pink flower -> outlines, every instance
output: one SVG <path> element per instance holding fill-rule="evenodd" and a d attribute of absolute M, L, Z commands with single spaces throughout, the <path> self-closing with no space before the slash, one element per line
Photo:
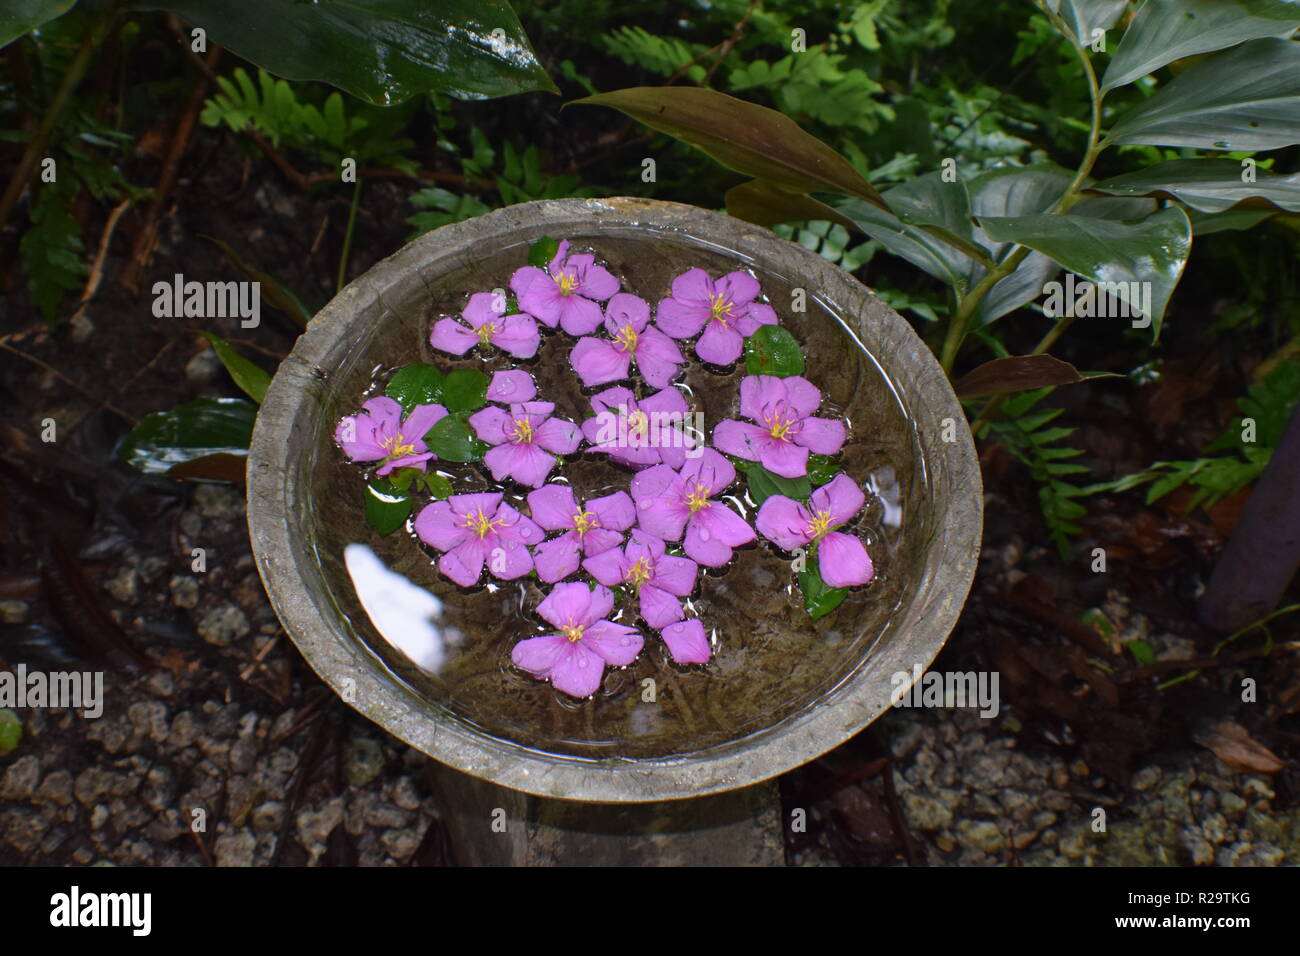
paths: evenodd
<path fill-rule="evenodd" d="M 611 460 L 635 467 L 664 464 L 679 468 L 688 456 L 695 454 L 698 443 L 693 434 L 685 429 L 691 416 L 686 401 L 677 389 L 669 387 L 638 401 L 628 388 L 616 386 L 591 397 L 591 405 L 597 414 L 583 422 L 582 430 L 593 451 L 608 454 Z M 702 427 L 693 430 L 702 437 Z"/>
<path fill-rule="evenodd" d="M 604 268 L 595 264 L 594 256 L 588 254 L 568 256 L 569 241 L 560 241 L 556 254 L 546 271 L 531 265 L 515 271 L 510 281 L 511 289 L 516 293 L 520 308 L 550 328 L 561 327 L 570 335 L 586 335 L 595 330 L 601 322 L 601 311 L 597 303 L 607 300 L 619 290 L 619 281 Z"/>
<path fill-rule="evenodd" d="M 777 325 L 776 313 L 771 306 L 753 301 L 761 290 L 758 281 L 747 272 L 732 272 L 714 282 L 703 269 L 693 268 L 673 279 L 671 297 L 661 300 L 657 311 L 656 325 L 674 339 L 687 339 L 704 330 L 695 347 L 696 356 L 705 361 L 720 366 L 730 365 L 739 358 L 743 349 L 743 340 L 753 334 L 760 325 Z"/>
<path fill-rule="evenodd" d="M 622 491 L 589 500 L 585 505 L 578 505 L 571 487 L 552 483 L 530 492 L 527 498 L 532 519 L 546 531 L 560 531 L 564 533 L 535 546 L 534 559 L 539 578 L 548 584 L 560 581 L 578 569 L 582 555 L 592 556 L 617 547 L 622 540 L 623 533 L 636 522 L 635 506 L 629 495 Z"/>
<path fill-rule="evenodd" d="M 493 373 L 486 394 L 487 400 L 505 404 L 531 401 L 536 395 L 536 386 L 530 373 L 522 369 L 497 371 Z"/>
<path fill-rule="evenodd" d="M 645 381 L 652 387 L 663 388 L 674 378 L 685 359 L 674 342 L 657 328 L 649 327 L 650 317 L 648 304 L 642 298 L 626 293 L 618 293 L 611 298 L 606 308 L 604 325 L 612 340 L 586 336 L 577 342 L 570 356 L 571 365 L 586 387 L 627 379 L 633 359 Z"/>
<path fill-rule="evenodd" d="M 558 583 L 537 608 L 539 615 L 558 629 L 560 633 L 525 639 L 514 646 L 511 657 L 515 664 L 539 679 L 549 680 L 556 689 L 577 698 L 590 697 L 599 688 L 606 664 L 620 668 L 633 662 L 643 648 L 643 639 L 636 630 L 606 619 L 613 607 L 613 594 L 606 588 L 598 585 L 593 591 L 582 582 Z"/>
<path fill-rule="evenodd" d="M 660 635 L 666 644 L 673 659 L 678 663 L 707 663 L 711 655 L 710 641 L 700 620 L 690 619 L 671 624 L 660 631 Z"/>
<path fill-rule="evenodd" d="M 468 304 L 461 314 L 469 328 L 450 318 L 441 318 L 433 327 L 430 338 L 431 345 L 436 349 L 457 355 L 463 355 L 476 345 L 493 345 L 522 360 L 536 355 L 540 338 L 534 318 L 523 312 L 503 316 L 504 302 L 495 293 L 476 293 L 470 297 Z"/>
<path fill-rule="evenodd" d="M 416 534 L 425 543 L 443 553 L 438 562 L 438 571 L 464 588 L 477 584 L 485 562 L 494 578 L 512 580 L 528 574 L 535 565 L 527 546 L 541 541 L 544 535 L 539 526 L 503 501 L 500 493 L 451 495 L 446 501 L 434 501 L 421 510 L 414 523 Z"/>
<path fill-rule="evenodd" d="M 509 476 L 521 484 L 540 488 L 556 464 L 556 456 L 574 453 L 581 441 L 581 433 L 577 425 L 551 416 L 555 404 L 548 402 L 524 402 L 510 405 L 509 412 L 496 406 L 487 406 L 469 417 L 468 421 L 480 439 L 494 446 L 484 457 L 494 479 L 500 482 Z"/>
<path fill-rule="evenodd" d="M 713 443 L 721 452 L 759 463 L 774 474 L 790 479 L 807 475 L 807 460 L 810 452 L 826 455 L 837 454 L 847 435 L 844 424 L 839 420 L 811 417 L 821 403 L 821 393 L 809 380 L 797 376 L 782 378 L 764 375 L 751 375 L 741 381 L 740 413 L 756 424 L 729 419 L 719 423 L 713 432 Z"/>
<path fill-rule="evenodd" d="M 403 422 L 401 404 L 389 397 L 375 397 L 363 403 L 364 413 L 343 418 L 335 430 L 335 441 L 353 462 L 384 461 L 375 474 L 381 477 L 400 467 L 415 467 L 424 472 L 427 461 L 437 457 L 428 451 L 423 439 L 429 430 L 448 413 L 441 404 L 417 405 Z"/>
<path fill-rule="evenodd" d="M 832 587 L 850 587 L 867 583 L 874 575 L 873 565 L 861 540 L 856 536 L 830 530 L 851 520 L 863 506 L 865 497 L 860 487 L 842 472 L 830 482 L 813 491 L 808 507 L 783 495 L 773 495 L 766 499 L 758 512 L 756 523 L 759 532 L 785 550 L 791 552 L 813 543 L 817 545 L 818 569 L 823 580 Z"/>
<path fill-rule="evenodd" d="M 638 529 L 632 532 L 631 539 L 623 548 L 613 548 L 586 559 L 581 565 L 602 585 L 610 587 L 628 585 L 639 597 L 641 616 L 650 627 L 659 630 L 685 618 L 680 599 L 689 596 L 694 587 L 698 566 L 693 560 L 666 554 L 663 540 Z"/>
<path fill-rule="evenodd" d="M 733 483 L 735 477 L 735 469 L 722 455 L 710 448 L 705 448 L 699 457 L 687 460 L 679 472 L 666 465 L 653 466 L 633 476 L 630 492 L 637 503 L 639 526 L 650 534 L 668 541 L 684 540 L 686 554 L 699 563 L 711 567 L 723 566 L 732 558 L 732 549 L 755 540 L 755 532 L 741 517 L 721 503 L 709 499 Z"/>

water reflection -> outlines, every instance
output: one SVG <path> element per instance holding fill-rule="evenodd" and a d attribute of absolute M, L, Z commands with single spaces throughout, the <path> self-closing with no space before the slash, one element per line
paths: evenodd
<path fill-rule="evenodd" d="M 446 659 L 449 646 L 459 643 L 462 636 L 459 630 L 442 626 L 438 623 L 444 615 L 444 601 L 387 567 L 367 545 L 352 542 L 344 548 L 344 561 L 359 600 L 375 628 L 388 642 L 421 669 L 432 674 L 438 673 Z"/>

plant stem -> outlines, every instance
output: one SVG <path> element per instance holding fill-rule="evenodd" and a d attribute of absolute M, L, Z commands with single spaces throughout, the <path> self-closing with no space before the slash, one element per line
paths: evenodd
<path fill-rule="evenodd" d="M 354 189 L 339 263 L 336 292 L 341 291 L 345 284 L 347 267 L 358 208 L 363 178 L 358 174 Z"/>

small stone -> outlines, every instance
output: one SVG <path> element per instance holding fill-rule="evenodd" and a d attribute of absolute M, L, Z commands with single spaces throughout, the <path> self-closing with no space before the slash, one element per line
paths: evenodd
<path fill-rule="evenodd" d="M 27 800 L 35 793 L 41 772 L 40 760 L 34 755 L 28 755 L 20 758 L 8 767 L 0 784 L 0 796 L 15 800 Z"/>
<path fill-rule="evenodd" d="M 998 853 L 1006 846 L 1006 839 L 993 821 L 962 820 L 957 825 L 957 839 L 962 846 L 988 854 Z"/>
<path fill-rule="evenodd" d="M 96 805 L 91 812 L 90 821 L 91 829 L 96 830 L 101 829 L 108 820 L 110 813 L 107 805 L 101 803 Z"/>
<path fill-rule="evenodd" d="M 139 591 L 139 576 L 135 568 L 131 566 L 125 566 L 116 575 L 105 583 L 104 587 L 112 597 L 123 603 L 131 604 L 137 602 Z"/>
<path fill-rule="evenodd" d="M 1230 791 L 1223 794 L 1220 800 L 1220 809 L 1228 818 L 1235 818 L 1240 816 L 1246 809 L 1248 805 L 1246 801 L 1240 795 Z"/>
<path fill-rule="evenodd" d="M 396 783 L 393 789 L 392 799 L 397 806 L 404 810 L 413 811 L 419 808 L 421 801 L 420 797 L 410 777 L 402 776 Z"/>
<path fill-rule="evenodd" d="M 206 518 L 223 519 L 242 519 L 244 508 L 244 496 L 231 488 L 215 484 L 201 484 L 195 489 L 194 499 L 201 515 Z"/>
<path fill-rule="evenodd" d="M 952 811 L 941 801 L 926 791 L 915 790 L 904 793 L 902 799 L 904 812 L 910 825 L 919 830 L 940 830 L 951 826 L 953 819 Z"/>
<path fill-rule="evenodd" d="M 78 775 L 74 783 L 74 792 L 77 800 L 84 806 L 89 807 L 97 803 L 112 790 L 113 782 L 112 775 L 96 765 L 88 768 Z"/>
<path fill-rule="evenodd" d="M 169 583 L 173 604 L 178 607 L 186 609 L 191 609 L 197 606 L 199 599 L 199 588 L 196 579 L 192 577 L 178 575 L 172 577 Z"/>
<path fill-rule="evenodd" d="M 286 809 L 286 805 L 281 801 L 267 801 L 254 808 L 251 817 L 251 823 L 256 833 L 269 833 L 278 832 L 282 825 Z"/>
<path fill-rule="evenodd" d="M 420 836 L 414 829 L 392 829 L 385 831 L 381 837 L 381 842 L 390 856 L 397 860 L 402 860 L 414 853 L 420 843 Z"/>
<path fill-rule="evenodd" d="M 73 782 L 71 774 L 65 770 L 58 770 L 46 776 L 36 791 L 36 795 L 38 799 L 51 802 L 61 807 L 65 807 L 73 803 Z"/>
<path fill-rule="evenodd" d="M 1137 772 L 1133 777 L 1131 783 L 1133 789 L 1140 791 L 1145 791 L 1150 789 L 1160 782 L 1162 774 L 1161 768 L 1154 766 L 1148 766 Z"/>
<path fill-rule="evenodd" d="M 1222 814 L 1214 813 L 1205 818 L 1201 824 L 1202 832 L 1211 843 L 1218 844 L 1225 841 L 1229 828 L 1227 821 Z"/>
<path fill-rule="evenodd" d="M 384 767 L 384 758 L 382 749 L 377 742 L 369 738 L 358 737 L 351 739 L 345 747 L 344 758 L 344 769 L 346 777 L 352 785 L 359 788 L 364 787 L 380 775 Z"/>
<path fill-rule="evenodd" d="M 153 672 L 146 681 L 146 685 L 151 692 L 159 696 L 167 697 L 174 693 L 174 679 L 170 672 L 162 668 Z"/>
<path fill-rule="evenodd" d="M 936 837 L 935 842 L 936 846 L 943 852 L 950 852 L 955 848 L 956 844 L 952 838 L 942 834 Z"/>
<path fill-rule="evenodd" d="M 137 568 L 140 579 L 146 583 L 151 583 L 159 577 L 166 569 L 170 562 L 160 556 L 150 556 L 142 559 Z"/>
<path fill-rule="evenodd" d="M 7 624 L 21 624 L 25 622 L 28 616 L 29 606 L 27 602 L 19 600 L 2 600 L 0 604 L 0 622 Z"/>
<path fill-rule="evenodd" d="M 217 866 L 226 867 L 249 867 L 253 864 L 256 845 L 256 838 L 246 829 L 241 828 L 235 832 L 224 834 L 217 839 L 214 848 L 214 853 Z"/>
<path fill-rule="evenodd" d="M 163 742 L 168 736 L 170 731 L 166 704 L 155 700 L 133 702 L 128 709 L 128 718 L 137 731 L 156 742 Z"/>
<path fill-rule="evenodd" d="M 210 644 L 223 647 L 247 636 L 250 631 L 250 626 L 245 613 L 233 604 L 225 603 L 208 612 L 198 623 L 197 628 L 199 635 Z"/>
<path fill-rule="evenodd" d="M 1272 815 L 1256 809 L 1250 809 L 1245 815 L 1245 827 L 1250 831 L 1253 840 L 1275 844 L 1281 842 L 1284 837 L 1284 830 L 1282 822 Z"/>
<path fill-rule="evenodd" d="M 186 381 L 193 385 L 200 386 L 209 384 L 215 380 L 221 372 L 222 366 L 220 359 L 211 348 L 205 348 L 192 357 L 186 364 L 184 371 Z"/>

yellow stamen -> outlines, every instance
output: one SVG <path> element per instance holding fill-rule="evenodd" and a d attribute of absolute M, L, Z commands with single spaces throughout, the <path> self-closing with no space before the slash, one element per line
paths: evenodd
<path fill-rule="evenodd" d="M 513 441 L 516 443 L 529 443 L 532 441 L 533 433 L 531 422 L 527 418 L 514 421 L 512 425 Z"/>
<path fill-rule="evenodd" d="M 464 517 L 465 527 L 470 528 L 480 539 L 493 531 L 496 525 L 504 523 L 504 518 L 488 519 L 483 510 L 479 508 Z"/>
<path fill-rule="evenodd" d="M 829 511 L 818 511 L 807 526 L 806 533 L 812 536 L 814 540 L 818 540 L 825 536 L 829 531 L 832 523 L 832 517 Z"/>
<path fill-rule="evenodd" d="M 617 344 L 623 351 L 630 353 L 635 351 L 638 340 L 638 333 L 629 325 L 621 328 L 616 336 Z"/>
<path fill-rule="evenodd" d="M 560 628 L 563 635 L 571 642 L 576 642 L 581 639 L 584 629 L 582 625 L 576 625 L 572 623 L 572 618 L 569 618 L 570 623 Z"/>
<path fill-rule="evenodd" d="M 485 323 L 476 330 L 480 344 L 484 345 L 488 345 L 492 336 L 498 331 L 497 325 L 492 322 Z"/>
<path fill-rule="evenodd" d="M 791 418 L 786 418 L 780 415 L 769 415 L 765 414 L 763 418 L 764 424 L 768 427 L 770 435 L 777 439 L 786 439 L 787 434 L 795 424 L 795 420 Z"/>
<path fill-rule="evenodd" d="M 580 283 L 578 276 L 574 273 L 566 272 L 555 278 L 558 286 L 559 292 L 562 296 L 569 296 L 575 293 Z"/>
<path fill-rule="evenodd" d="M 710 296 L 710 305 L 711 317 L 726 326 L 733 312 L 734 306 L 730 299 L 722 294 L 715 294 Z"/>
<path fill-rule="evenodd" d="M 400 433 L 394 437 L 385 439 L 381 442 L 381 446 L 388 452 L 390 458 L 401 458 L 415 453 L 415 447 L 413 443 L 406 443 L 402 435 Z"/>
<path fill-rule="evenodd" d="M 590 529 L 599 527 L 598 517 L 593 512 L 585 511 L 580 509 L 574 514 L 573 521 L 573 527 L 580 536 L 584 534 Z"/>
<path fill-rule="evenodd" d="M 638 410 L 628 414 L 626 420 L 629 435 L 633 437 L 643 437 L 648 434 L 649 422 L 648 415 L 642 411 Z"/>
<path fill-rule="evenodd" d="M 653 567 L 645 557 L 640 557 L 628 571 L 625 579 L 634 589 L 638 589 L 649 581 L 653 575 Z"/>
<path fill-rule="evenodd" d="M 712 503 L 708 500 L 709 492 L 707 488 L 702 484 L 696 484 L 694 491 L 687 496 L 686 502 L 691 513 L 693 514 L 711 506 Z"/>

